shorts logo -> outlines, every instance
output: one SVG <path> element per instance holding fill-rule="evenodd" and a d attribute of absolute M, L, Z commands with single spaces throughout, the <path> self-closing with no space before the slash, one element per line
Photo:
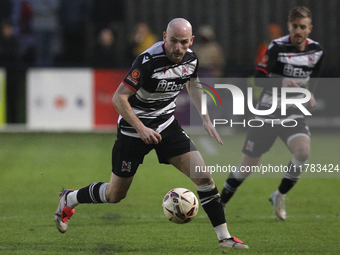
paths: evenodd
<path fill-rule="evenodd" d="M 248 140 L 246 144 L 246 148 L 245 149 L 249 151 L 253 151 L 254 143 L 255 142 L 253 142 L 249 140 Z"/>
<path fill-rule="evenodd" d="M 121 171 L 124 172 L 131 172 L 131 162 L 122 161 L 122 166 Z"/>

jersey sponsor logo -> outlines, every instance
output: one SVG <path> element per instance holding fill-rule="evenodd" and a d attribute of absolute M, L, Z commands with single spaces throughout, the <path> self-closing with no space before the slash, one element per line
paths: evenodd
<path fill-rule="evenodd" d="M 173 81 L 169 81 L 162 79 L 164 80 L 159 81 L 159 82 L 155 91 L 160 92 L 177 91 L 184 89 L 185 83 L 181 84 L 177 84 Z"/>
<path fill-rule="evenodd" d="M 131 172 L 131 162 L 122 161 L 122 165 L 121 170 L 123 172 Z"/>
<path fill-rule="evenodd" d="M 295 66 L 289 64 L 285 64 L 284 67 L 283 73 L 285 76 L 301 78 L 306 78 L 310 76 L 312 72 L 313 71 L 305 71 L 301 68 L 297 67 L 293 67 Z"/>

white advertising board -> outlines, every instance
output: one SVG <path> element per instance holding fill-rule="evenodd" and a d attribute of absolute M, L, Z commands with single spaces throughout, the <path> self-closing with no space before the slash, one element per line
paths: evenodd
<path fill-rule="evenodd" d="M 36 130 L 91 130 L 93 126 L 93 73 L 91 69 L 57 69 L 32 69 L 28 71 L 27 82 L 27 124 L 28 128 Z"/>

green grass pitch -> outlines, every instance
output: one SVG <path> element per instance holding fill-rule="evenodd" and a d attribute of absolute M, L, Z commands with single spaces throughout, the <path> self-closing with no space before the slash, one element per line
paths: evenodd
<path fill-rule="evenodd" d="M 291 254 L 340 254 L 340 178 L 302 178 L 286 198 L 288 218 L 283 222 L 275 220 L 268 197 L 277 188 L 280 178 L 248 178 L 227 206 L 226 215 L 229 231 L 250 246 L 250 250 L 219 249 L 216 236 L 201 206 L 197 217 L 191 222 L 184 225 L 177 225 L 169 222 L 164 218 L 161 206 L 162 199 L 169 190 L 176 187 L 185 187 L 195 191 L 195 187 L 191 181 L 172 167 L 158 164 L 155 153 L 150 153 L 138 171 L 127 197 L 120 204 L 81 205 L 77 207 L 66 234 L 59 233 L 53 220 L 58 203 L 58 194 L 62 188 L 78 189 L 98 181 L 108 182 L 111 174 L 111 149 L 115 138 L 115 134 L 41 133 L 0 133 L 0 254 L 35 254 L 146 254 Z M 312 139 L 312 153 L 309 163 L 339 163 L 340 139 L 339 133 L 315 133 Z M 241 149 L 245 134 L 236 135 L 223 137 L 224 160 L 236 166 L 241 158 Z M 282 143 L 277 142 L 271 151 L 264 156 L 261 163 L 286 164 L 291 156 Z M 208 153 L 199 142 L 199 137 L 192 136 L 197 145 L 201 148 L 203 156 L 209 160 Z M 225 178 L 215 178 L 216 183 L 221 190 Z"/>

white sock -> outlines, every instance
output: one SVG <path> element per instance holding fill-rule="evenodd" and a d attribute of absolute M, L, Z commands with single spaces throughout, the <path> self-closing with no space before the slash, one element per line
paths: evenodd
<path fill-rule="evenodd" d="M 237 180 L 241 182 L 247 178 L 251 173 L 252 172 L 241 172 L 240 169 L 241 166 L 239 164 L 236 168 L 236 170 L 237 171 L 233 172 L 233 177 Z"/>
<path fill-rule="evenodd" d="M 226 223 L 219 225 L 214 228 L 216 232 L 218 239 L 218 240 L 222 240 L 228 238 L 232 237 L 231 236 L 228 230 L 227 225 Z"/>
<path fill-rule="evenodd" d="M 100 187 L 99 191 L 99 195 L 102 202 L 104 203 L 108 203 L 106 197 L 105 192 L 108 185 L 108 183 L 103 183 Z"/>
<path fill-rule="evenodd" d="M 71 192 L 67 195 L 67 205 L 69 208 L 73 208 L 76 207 L 79 203 L 77 199 L 77 196 L 78 190 Z"/>
<path fill-rule="evenodd" d="M 296 159 L 294 158 L 296 157 L 292 157 L 291 162 L 291 163 L 297 167 L 299 167 L 303 166 L 306 162 L 307 161 L 300 161 Z"/>
<path fill-rule="evenodd" d="M 305 165 L 306 161 L 300 161 L 292 157 L 290 162 L 291 162 L 292 165 L 295 166 L 295 170 L 293 169 L 292 168 L 290 172 L 285 172 L 283 176 L 285 178 L 290 179 L 288 180 L 298 181 L 300 175 L 304 167 L 304 163 Z"/>

